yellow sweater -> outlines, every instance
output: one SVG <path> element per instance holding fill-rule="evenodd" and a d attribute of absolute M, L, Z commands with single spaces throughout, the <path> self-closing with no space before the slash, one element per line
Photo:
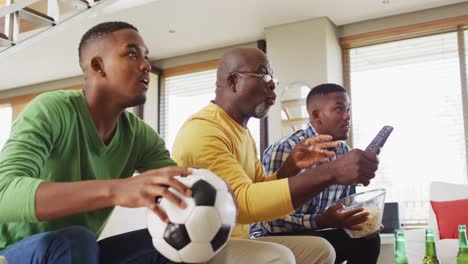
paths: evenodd
<path fill-rule="evenodd" d="M 225 180 L 231 187 L 237 200 L 239 208 L 239 214 L 236 226 L 231 237 L 242 238 L 248 238 L 249 232 L 249 224 L 257 222 L 273 220 L 291 213 L 294 209 L 292 203 L 287 179 L 277 180 L 276 173 L 267 177 L 261 163 L 258 159 L 255 143 L 249 131 L 236 122 L 221 108 L 212 103 L 189 118 L 179 131 L 174 143 L 173 152 L 173 159 L 181 166 L 187 166 L 205 168 L 210 170 Z"/>

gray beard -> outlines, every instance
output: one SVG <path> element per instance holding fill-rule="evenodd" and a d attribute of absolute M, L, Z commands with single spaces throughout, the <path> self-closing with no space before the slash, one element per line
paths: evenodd
<path fill-rule="evenodd" d="M 267 102 L 263 102 L 256 107 L 254 111 L 254 117 L 259 118 L 264 118 L 268 113 L 269 108 L 266 103 Z"/>

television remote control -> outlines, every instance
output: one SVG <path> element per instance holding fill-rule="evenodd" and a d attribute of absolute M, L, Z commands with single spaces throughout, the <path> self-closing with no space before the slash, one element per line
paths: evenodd
<path fill-rule="evenodd" d="M 385 143 L 387 139 L 393 130 L 393 127 L 391 126 L 384 126 L 378 133 L 368 146 L 367 145 L 366 151 L 374 152 L 377 154 L 379 154 L 381 149 Z"/>

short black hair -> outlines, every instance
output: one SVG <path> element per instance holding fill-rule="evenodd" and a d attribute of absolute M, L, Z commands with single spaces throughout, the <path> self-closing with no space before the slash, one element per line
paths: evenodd
<path fill-rule="evenodd" d="M 107 22 L 101 23 L 93 27 L 86 32 L 81 39 L 78 50 L 80 62 L 81 60 L 82 52 L 84 47 L 88 44 L 94 41 L 110 34 L 116 31 L 124 29 L 130 29 L 134 30 L 138 32 L 138 29 L 132 25 L 128 23 L 119 21 L 112 22 Z"/>
<path fill-rule="evenodd" d="M 331 83 L 324 83 L 326 84 L 321 84 L 312 88 L 310 92 L 308 94 L 306 100 L 306 102 L 307 108 L 312 99 L 316 96 L 321 96 L 336 92 L 341 92 L 345 93 L 347 92 L 345 88 L 337 84 Z"/>

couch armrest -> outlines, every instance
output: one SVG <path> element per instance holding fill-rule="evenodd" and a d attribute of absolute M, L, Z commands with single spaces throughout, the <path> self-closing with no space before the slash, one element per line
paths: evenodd
<path fill-rule="evenodd" d="M 406 230 L 405 232 L 407 243 L 407 254 L 409 263 L 420 263 L 424 257 L 425 253 L 425 229 L 417 229 L 413 230 Z M 441 240 L 436 240 L 436 251 L 441 263 L 450 264 L 455 264 L 456 262 L 455 256 L 456 256 L 458 249 L 458 239 L 443 239 Z"/>
<path fill-rule="evenodd" d="M 408 262 L 411 263 L 420 263 L 424 257 L 425 253 L 425 229 L 415 229 L 413 230 L 405 230 L 405 234 L 407 243 L 407 250 Z"/>

